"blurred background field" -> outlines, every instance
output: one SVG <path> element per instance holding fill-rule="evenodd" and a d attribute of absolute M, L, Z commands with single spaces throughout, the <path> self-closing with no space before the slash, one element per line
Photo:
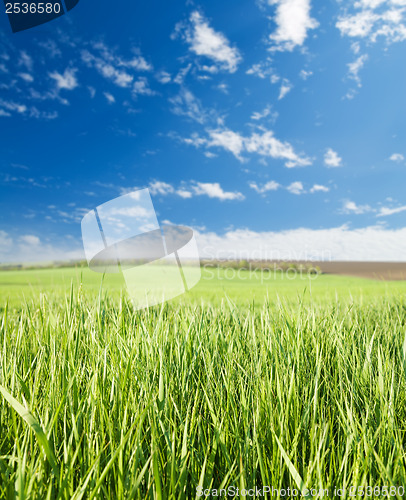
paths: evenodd
<path fill-rule="evenodd" d="M 406 281 L 378 280 L 331 274 L 310 274 L 293 269 L 287 272 L 280 272 L 213 267 L 202 268 L 202 278 L 198 285 L 186 294 L 170 302 L 173 303 L 195 303 L 218 304 L 227 298 L 242 306 L 251 304 L 262 305 L 267 299 L 271 304 L 279 300 L 295 303 L 299 299 L 309 301 L 326 302 L 338 299 L 348 301 L 354 300 L 359 301 L 387 296 L 400 296 L 406 292 Z M 81 286 L 82 292 L 91 297 L 97 297 L 100 292 L 106 297 L 115 298 L 126 293 L 124 280 L 121 274 L 106 274 L 94 273 L 86 267 L 64 267 L 60 268 L 46 268 L 0 271 L 0 300 L 3 307 L 7 301 L 10 307 L 20 307 L 26 301 L 35 300 L 42 292 L 54 298 L 63 297 L 71 287 L 76 290 Z"/>

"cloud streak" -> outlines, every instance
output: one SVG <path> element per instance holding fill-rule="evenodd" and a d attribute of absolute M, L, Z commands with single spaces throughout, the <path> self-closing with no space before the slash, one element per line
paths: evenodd
<path fill-rule="evenodd" d="M 274 136 L 274 132 L 270 130 L 262 129 L 261 132 L 255 132 L 248 136 L 245 136 L 238 132 L 223 127 L 220 128 L 208 130 L 208 137 L 201 137 L 196 134 L 190 138 L 182 139 L 183 141 L 196 147 L 219 148 L 231 153 L 240 161 L 245 161 L 242 153 L 251 154 L 255 154 L 261 156 L 284 161 L 287 168 L 300 167 L 304 167 L 312 164 L 313 160 L 303 154 L 295 152 L 294 148 L 290 143 L 281 141 Z"/>

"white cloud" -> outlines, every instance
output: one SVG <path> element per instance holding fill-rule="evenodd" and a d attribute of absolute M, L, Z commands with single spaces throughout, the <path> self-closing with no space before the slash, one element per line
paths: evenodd
<path fill-rule="evenodd" d="M 246 197 L 239 192 L 225 192 L 222 188 L 219 183 L 205 183 L 197 182 L 195 186 L 191 186 L 193 190 L 196 195 L 206 195 L 211 198 L 216 198 L 222 201 L 229 200 L 242 200 Z"/>
<path fill-rule="evenodd" d="M 152 195 L 156 195 L 158 194 L 162 195 L 166 195 L 174 192 L 175 191 L 172 185 L 169 184 L 165 182 L 159 181 L 154 181 L 149 184 L 149 189 Z"/>
<path fill-rule="evenodd" d="M 155 91 L 152 90 L 149 86 L 149 85 L 148 81 L 146 77 L 139 77 L 134 83 L 132 89 L 133 95 L 148 95 L 150 96 L 155 95 Z"/>
<path fill-rule="evenodd" d="M 328 148 L 328 149 L 324 156 L 324 163 L 326 166 L 331 168 L 338 167 L 342 166 L 342 158 L 338 155 L 339 154 L 330 148 Z"/>
<path fill-rule="evenodd" d="M 378 19 L 379 17 L 370 10 L 366 10 L 357 13 L 353 15 L 342 16 L 336 24 L 336 26 L 340 31 L 342 35 L 346 35 L 350 37 L 358 37 L 362 38 L 367 36 L 371 31 L 374 24 Z"/>
<path fill-rule="evenodd" d="M 275 191 L 279 189 L 281 187 L 280 184 L 275 181 L 268 181 L 268 182 L 262 185 L 263 186 L 258 186 L 256 182 L 252 182 L 248 185 L 257 192 L 261 194 L 271 191 Z"/>
<path fill-rule="evenodd" d="M 0 98 L 0 108 L 4 108 L 5 112 L 7 113 L 8 111 L 15 112 L 21 114 L 23 114 L 27 112 L 27 106 L 23 104 L 14 102 L 15 101 L 7 101 Z M 2 115 L 5 116 L 7 115 Z"/>
<path fill-rule="evenodd" d="M 104 92 L 104 95 L 107 100 L 109 104 L 111 104 L 115 103 L 115 97 L 111 94 L 107 92 Z"/>
<path fill-rule="evenodd" d="M 316 184 L 315 183 L 311 189 L 310 188 L 310 193 L 323 192 L 328 192 L 330 191 L 329 187 L 322 185 Z"/>
<path fill-rule="evenodd" d="M 316 230 L 308 228 L 301 228 L 275 232 L 257 232 L 246 229 L 238 229 L 221 235 L 211 232 L 196 234 L 200 254 L 202 258 L 219 258 L 266 260 L 328 260 L 351 261 L 385 261 L 404 262 L 406 254 L 406 228 L 392 230 L 386 229 L 381 226 L 373 226 L 357 229 L 351 229 L 345 226 Z"/>
<path fill-rule="evenodd" d="M 276 232 L 258 232 L 247 229 L 239 229 L 220 234 L 197 229 L 196 235 L 200 256 L 204 258 L 220 258 L 264 260 L 325 260 L 348 261 L 381 261 L 404 262 L 406 253 L 406 228 L 394 229 L 386 229 L 380 225 L 351 230 L 345 225 L 343 226 L 316 230 L 308 228 L 299 228 Z M 64 242 L 52 245 L 42 243 L 32 246 L 16 241 L 7 233 L 0 230 L 0 262 L 31 262 L 84 259 L 84 252 L 80 242 Z"/>
<path fill-rule="evenodd" d="M 387 43 L 403 42 L 406 38 L 405 11 L 403 8 L 406 4 L 403 0 L 367 0 L 355 2 L 353 6 L 355 10 L 349 13 L 347 8 L 336 24 L 342 35 L 352 38 L 366 39 L 370 42 L 375 43 L 379 37 L 384 38 Z"/>
<path fill-rule="evenodd" d="M 169 101 L 172 106 L 171 110 L 174 114 L 187 117 L 201 124 L 205 122 L 207 118 L 207 112 L 204 110 L 200 101 L 192 92 L 185 88 L 182 88 L 177 96 L 170 98 Z"/>
<path fill-rule="evenodd" d="M 63 74 L 56 72 L 49 73 L 49 77 L 55 80 L 58 89 L 73 90 L 78 86 L 78 82 L 75 75 L 78 69 L 72 68 L 66 68 Z"/>
<path fill-rule="evenodd" d="M 391 155 L 389 159 L 392 161 L 397 162 L 401 162 L 405 160 L 405 158 L 403 154 L 397 153 L 395 153 Z"/>
<path fill-rule="evenodd" d="M 0 256 L 2 256 L 10 251 L 11 251 L 13 244 L 13 240 L 9 235 L 8 233 L 2 230 L 0 230 Z M 0 257 L 0 262 L 4 260 L 4 258 Z"/>
<path fill-rule="evenodd" d="M 57 111 L 53 111 L 49 112 L 43 111 L 38 110 L 36 107 L 31 107 L 29 110 L 29 116 L 33 118 L 40 119 L 48 120 L 52 120 L 57 119 L 59 115 Z"/>
<path fill-rule="evenodd" d="M 275 159 L 284 160 L 286 168 L 301 167 L 311 165 L 313 160 L 295 152 L 291 144 L 287 142 L 283 142 L 274 137 L 273 131 L 264 130 L 260 133 L 253 133 L 249 136 L 245 137 L 241 134 L 226 128 L 220 128 L 213 130 L 209 130 L 209 139 L 203 138 L 195 134 L 190 138 L 181 140 L 196 147 L 204 146 L 208 148 L 215 147 L 220 147 L 232 153 L 238 160 L 243 161 L 242 152 L 254 153 L 264 157 L 269 157 Z"/>
<path fill-rule="evenodd" d="M 406 228 L 394 229 L 386 229 L 380 225 L 351 230 L 345 226 L 322 229 L 299 228 L 276 232 L 258 232 L 247 229 L 239 229 L 218 234 L 201 229 L 196 231 L 196 235 L 200 256 L 204 258 L 220 258 L 264 260 L 325 260 L 348 261 L 381 261 L 404 262 L 406 253 Z M 84 259 L 83 247 L 79 241 L 72 243 L 72 239 L 51 245 L 42 243 L 35 246 L 31 246 L 14 239 L 6 232 L 0 230 L 0 262 L 31 262 Z"/>
<path fill-rule="evenodd" d="M 309 77 L 313 75 L 313 71 L 301 70 L 299 74 L 300 78 L 306 81 Z"/>
<path fill-rule="evenodd" d="M 136 48 L 132 48 L 134 55 L 131 59 L 127 59 L 116 53 L 104 44 L 100 42 L 91 44 L 92 48 L 92 53 L 89 49 L 82 50 L 81 54 L 82 60 L 88 67 L 94 68 L 105 78 L 109 80 L 114 84 L 122 88 L 131 88 L 135 94 L 153 95 L 153 91 L 149 89 L 146 77 L 140 77 L 138 81 L 134 81 L 134 72 L 143 72 L 152 71 L 153 67 L 141 55 Z"/>
<path fill-rule="evenodd" d="M 18 63 L 19 66 L 23 66 L 31 73 L 33 69 L 33 61 L 32 57 L 28 55 L 25 51 L 23 51 L 20 53 L 20 57 Z"/>
<path fill-rule="evenodd" d="M 291 90 L 293 87 L 293 86 L 289 80 L 283 78 L 279 93 L 278 100 L 279 100 L 283 99 Z"/>
<path fill-rule="evenodd" d="M 181 185 L 177 188 L 171 184 L 163 181 L 153 180 L 148 186 L 150 193 L 154 196 L 159 195 L 163 196 L 172 195 L 176 195 L 184 199 L 189 199 L 195 196 L 200 196 L 204 195 L 209 197 L 218 199 L 222 201 L 227 200 L 244 200 L 245 198 L 243 194 L 239 192 L 228 192 L 224 190 L 218 182 L 212 183 L 207 183 L 192 181 L 182 181 Z M 130 188 L 120 188 L 121 194 L 126 194 L 140 188 L 132 187 Z"/>
<path fill-rule="evenodd" d="M 37 236 L 31 235 L 24 235 L 14 238 L 4 231 L 0 231 L 0 262 L 27 263 L 31 263 L 49 261 L 62 261 L 74 259 L 77 260 L 84 259 L 84 253 L 82 245 L 78 242 L 75 249 L 71 249 L 72 241 L 63 241 L 60 245 L 56 244 L 52 245 L 41 241 Z"/>
<path fill-rule="evenodd" d="M 255 182 L 250 182 L 249 186 L 257 192 L 261 194 L 271 191 L 275 191 L 284 187 L 275 181 L 270 181 L 260 186 Z M 290 193 L 298 195 L 306 193 L 302 182 L 296 181 L 285 187 Z M 312 188 L 308 192 L 313 194 L 317 192 L 329 192 L 330 190 L 329 188 L 323 185 L 318 184 L 314 184 Z"/>
<path fill-rule="evenodd" d="M 178 189 L 176 192 L 177 195 L 185 199 L 188 199 L 192 197 L 193 196 L 192 192 L 189 191 L 184 189 Z"/>
<path fill-rule="evenodd" d="M 348 70 L 349 78 L 353 79 L 357 84 L 359 88 L 360 86 L 361 88 L 361 81 L 359 75 L 360 70 L 362 69 L 364 65 L 368 58 L 369 57 L 365 54 L 360 56 L 353 62 L 348 64 Z"/>
<path fill-rule="evenodd" d="M 400 213 L 406 211 L 406 206 L 402 206 L 393 208 L 386 207 L 382 207 L 380 208 L 378 214 L 377 212 L 377 217 L 382 217 Z"/>
<path fill-rule="evenodd" d="M 264 79 L 274 73 L 274 70 L 272 66 L 272 59 L 268 57 L 265 61 L 258 63 L 252 65 L 246 72 L 246 74 L 256 76 L 262 79 Z"/>
<path fill-rule="evenodd" d="M 133 205 L 135 206 L 111 207 L 107 208 L 103 210 L 103 217 L 112 222 L 123 223 L 118 219 L 114 218 L 114 216 L 119 215 L 126 217 L 144 220 L 145 219 L 154 218 L 155 214 L 150 210 L 146 208 L 141 205 Z"/>
<path fill-rule="evenodd" d="M 276 31 L 270 35 L 270 40 L 274 43 L 272 50 L 292 51 L 295 47 L 303 45 L 307 37 L 308 30 L 314 29 L 318 27 L 319 23 L 310 16 L 310 0 L 268 0 L 269 5 L 276 5 L 276 12 L 275 21 L 277 25 Z"/>
<path fill-rule="evenodd" d="M 152 65 L 147 62 L 142 56 L 138 55 L 129 60 L 125 60 L 121 59 L 120 58 L 119 65 L 139 71 L 152 71 L 153 68 Z"/>
<path fill-rule="evenodd" d="M 82 53 L 82 60 L 90 67 L 96 68 L 99 73 L 105 78 L 110 80 L 116 85 L 120 87 L 129 87 L 132 82 L 134 77 L 124 70 L 119 69 L 116 67 L 109 61 L 104 60 L 103 58 L 97 57 L 92 54 L 87 50 L 83 50 Z"/>
<path fill-rule="evenodd" d="M 170 83 L 171 81 L 171 76 L 168 72 L 164 71 L 162 71 L 156 75 L 157 80 L 161 83 L 164 84 Z"/>
<path fill-rule="evenodd" d="M 177 75 L 175 76 L 174 81 L 176 83 L 180 85 L 182 85 L 184 81 L 192 66 L 190 62 L 186 67 L 180 69 Z"/>
<path fill-rule="evenodd" d="M 184 37 L 189 45 L 192 52 L 199 56 L 204 56 L 213 61 L 214 66 L 205 68 L 205 70 L 210 72 L 221 69 L 233 73 L 237 70 L 238 65 L 242 58 L 237 48 L 231 46 L 227 38 L 220 32 L 215 31 L 209 24 L 207 20 L 198 11 L 194 11 L 190 17 L 190 24 L 184 31 Z M 182 27 L 178 26 L 177 30 L 180 31 Z"/>
<path fill-rule="evenodd" d="M 213 146 L 221 147 L 230 152 L 239 159 L 241 159 L 240 155 L 243 150 L 244 146 L 244 139 L 239 133 L 226 129 L 219 129 L 217 130 L 211 130 L 209 133 L 211 139 L 208 144 L 212 147 Z"/>
<path fill-rule="evenodd" d="M 305 192 L 304 189 L 302 182 L 298 181 L 294 182 L 292 182 L 286 189 L 291 193 L 297 195 L 303 194 Z"/>
<path fill-rule="evenodd" d="M 32 246 L 37 246 L 41 243 L 40 238 L 34 235 L 23 235 L 18 239 L 22 242 L 20 243 L 26 244 Z"/>
<path fill-rule="evenodd" d="M 262 112 L 255 112 L 251 115 L 251 119 L 254 120 L 260 120 L 269 116 L 271 113 L 272 108 L 269 105 L 265 107 Z"/>
<path fill-rule="evenodd" d="M 358 215 L 366 213 L 373 211 L 373 209 L 368 205 L 357 205 L 355 202 L 348 200 L 343 203 L 342 213 L 349 214 L 358 214 Z"/>
<path fill-rule="evenodd" d="M 226 83 L 220 83 L 222 84 L 217 85 L 217 89 L 221 91 L 222 92 L 227 95 L 229 93 L 228 86 Z"/>
<path fill-rule="evenodd" d="M 26 82 L 28 83 L 32 83 L 34 80 L 33 76 L 31 74 L 27 73 L 18 73 L 18 76 Z"/>
<path fill-rule="evenodd" d="M 282 142 L 275 138 L 272 131 L 266 131 L 261 134 L 254 133 L 249 137 L 244 140 L 245 148 L 248 153 L 256 153 L 262 156 L 267 156 L 276 159 L 285 160 L 285 166 L 289 168 L 300 166 L 307 166 L 312 163 L 311 159 L 296 153 L 291 145 L 287 142 Z"/>

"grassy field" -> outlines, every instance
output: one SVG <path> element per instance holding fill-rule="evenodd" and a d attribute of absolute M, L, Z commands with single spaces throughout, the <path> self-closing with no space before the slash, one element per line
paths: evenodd
<path fill-rule="evenodd" d="M 0 498 L 107 498 L 194 498 L 203 490 L 233 487 L 234 491 L 269 486 L 275 489 L 296 488 L 299 496 L 334 496 L 334 488 L 343 488 L 342 498 L 349 498 L 355 488 L 378 487 L 381 498 L 384 486 L 392 497 L 403 498 L 401 487 L 406 485 L 406 283 L 373 281 L 326 275 L 289 279 L 284 274 L 251 275 L 246 271 L 235 277 L 223 270 L 204 270 L 202 281 L 190 293 L 159 307 L 136 312 L 124 293 L 120 276 L 106 276 L 101 287 L 101 276 L 82 268 L 0 272 L 0 393 Z"/>

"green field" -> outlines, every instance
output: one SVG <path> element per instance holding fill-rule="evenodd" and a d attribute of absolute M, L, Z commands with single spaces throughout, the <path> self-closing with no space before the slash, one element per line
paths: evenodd
<path fill-rule="evenodd" d="M 401 487 L 406 485 L 406 282 L 385 282 L 324 275 L 291 279 L 284 274 L 250 274 L 247 270 L 233 277 L 230 270 L 204 269 L 202 280 L 191 292 L 166 304 L 136 312 L 126 296 L 120 275 L 102 277 L 84 268 L 64 268 L 0 272 L 0 498 L 107 498 L 193 498 L 202 490 L 237 487 L 241 490 L 269 486 L 276 489 L 296 487 L 299 496 L 319 490 L 344 488 L 343 498 L 350 498 L 351 487 L 379 488 L 380 496 L 385 486 L 391 496 L 403 498 Z"/>

